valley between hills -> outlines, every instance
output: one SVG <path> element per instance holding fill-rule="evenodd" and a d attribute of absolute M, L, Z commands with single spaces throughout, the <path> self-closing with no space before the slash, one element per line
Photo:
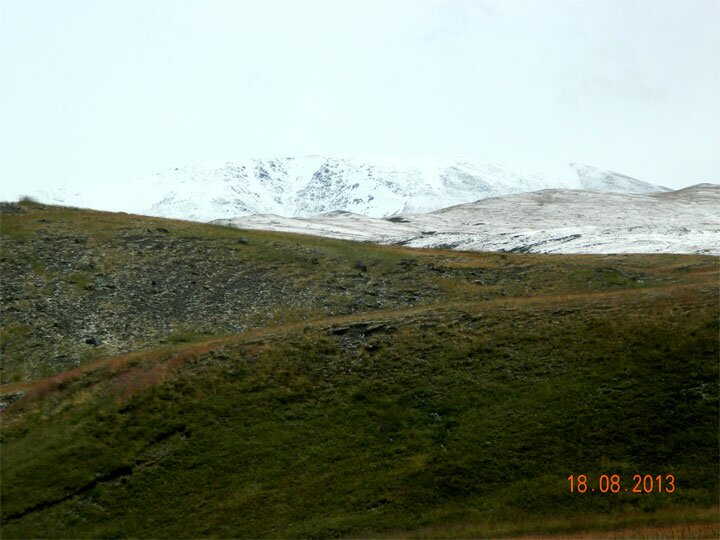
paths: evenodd
<path fill-rule="evenodd" d="M 22 201 L 0 204 L 0 341 L 1 529 L 3 538 L 151 538 L 504 537 L 589 534 L 638 537 L 639 531 L 660 530 L 676 537 L 715 537 L 720 534 L 718 396 L 719 257 L 709 255 L 645 254 L 606 255 L 491 253 L 412 248 L 79 209 Z M 568 476 L 582 474 L 597 488 L 600 476 L 618 474 L 623 488 L 617 493 L 569 492 Z M 633 493 L 633 475 L 673 476 L 675 489 Z"/>

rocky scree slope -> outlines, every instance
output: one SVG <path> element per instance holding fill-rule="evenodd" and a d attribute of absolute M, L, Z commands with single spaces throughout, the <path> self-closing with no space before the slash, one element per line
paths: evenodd
<path fill-rule="evenodd" d="M 413 305 L 438 296 L 437 288 L 419 279 L 417 290 L 397 284 L 402 265 L 397 266 L 386 275 L 371 266 L 378 261 L 359 252 L 355 255 L 365 260 L 357 269 L 354 254 L 312 243 L 302 244 L 281 235 L 245 234 L 227 228 L 37 205 L 3 204 L 0 208 L 0 228 L 3 236 L 0 263 L 2 310 L 2 382 L 33 379 L 57 373 L 104 356 L 148 347 L 169 341 L 182 341 L 198 335 L 236 333 L 255 326 L 296 318 L 338 315 L 355 311 Z"/>

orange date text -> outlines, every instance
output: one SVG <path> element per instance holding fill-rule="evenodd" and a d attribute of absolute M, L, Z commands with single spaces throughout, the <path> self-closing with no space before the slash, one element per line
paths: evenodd
<path fill-rule="evenodd" d="M 619 474 L 601 474 L 596 479 L 584 474 L 568 476 L 569 488 L 570 493 L 579 493 L 583 494 L 590 493 L 636 493 L 640 494 L 659 493 L 675 493 L 675 477 L 671 474 L 646 475 L 637 474 L 633 475 L 631 480 L 627 478 L 623 479 Z"/>

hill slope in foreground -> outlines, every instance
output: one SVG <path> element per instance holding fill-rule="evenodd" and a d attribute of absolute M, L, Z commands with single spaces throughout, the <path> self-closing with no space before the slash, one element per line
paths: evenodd
<path fill-rule="evenodd" d="M 493 536 L 609 530 L 673 530 L 679 534 L 718 535 L 718 258 L 706 256 L 654 255 L 590 256 L 464 253 L 383 246 L 22 203 L 2 206 L 2 387 L 2 537 L 170 537 Z M 663 493 L 633 493 L 635 474 L 661 476 Z M 597 492 L 570 493 L 567 477 L 584 473 Z M 620 493 L 600 493 L 601 474 L 620 474 Z"/>

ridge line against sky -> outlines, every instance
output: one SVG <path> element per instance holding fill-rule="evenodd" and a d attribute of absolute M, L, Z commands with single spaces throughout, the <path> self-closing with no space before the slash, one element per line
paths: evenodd
<path fill-rule="evenodd" d="M 562 0 L 331 0 L 156 1 L 27 0 L 0 4 L 0 108 L 0 180 L 4 194 L 10 187 L 94 189 L 136 180 L 168 168 L 206 160 L 233 161 L 237 156 L 334 155 L 424 156 L 439 155 L 483 156 L 519 169 L 566 175 L 568 162 L 585 163 L 672 188 L 720 180 L 720 32 L 720 2 L 713 0 L 608 0 L 589 2 Z"/>

